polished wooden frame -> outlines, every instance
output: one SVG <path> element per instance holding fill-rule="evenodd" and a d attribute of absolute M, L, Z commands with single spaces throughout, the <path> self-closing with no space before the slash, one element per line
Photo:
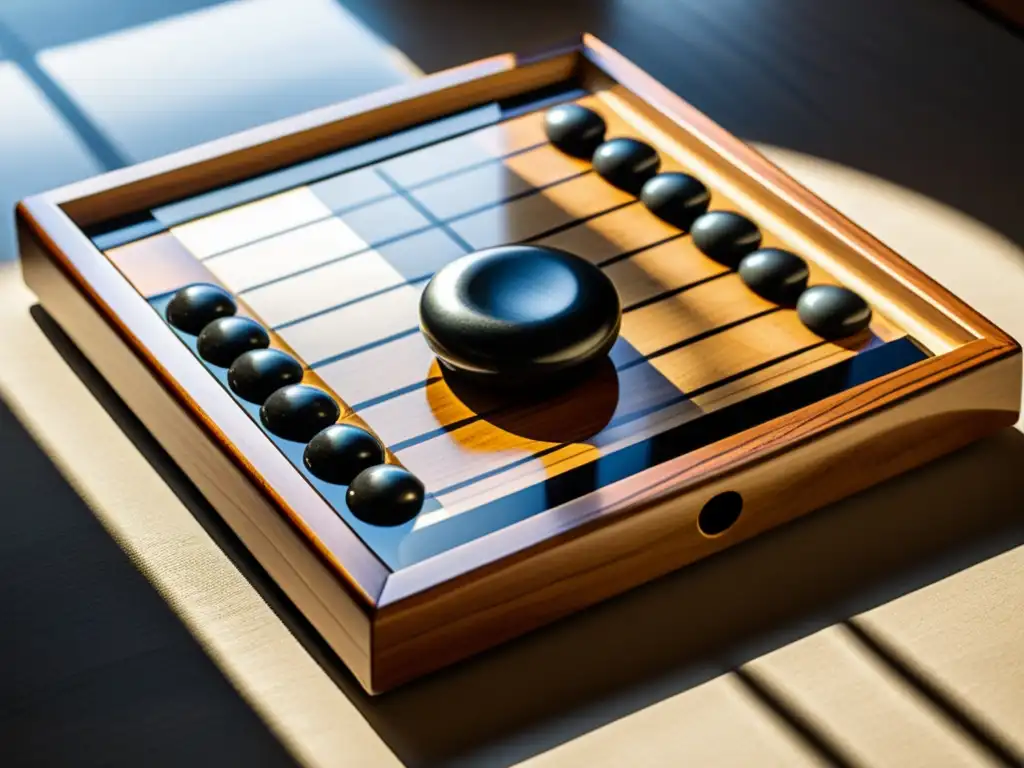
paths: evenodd
<path fill-rule="evenodd" d="M 26 199 L 16 208 L 24 277 L 49 312 L 112 385 L 369 691 L 385 690 L 684 565 L 933 458 L 1017 421 L 1021 388 L 1020 348 L 1011 338 L 818 199 L 757 153 L 590 35 L 573 49 L 531 60 L 502 55 Z M 527 92 L 571 79 L 593 88 L 615 83 L 619 95 L 650 124 L 693 149 L 708 163 L 742 181 L 765 214 L 788 222 L 837 258 L 826 266 L 936 353 L 924 361 L 645 471 L 607 488 L 393 573 L 343 524 L 329 541 L 315 537 L 306 521 L 335 514 L 81 231 L 91 224 L 213 189 L 482 103 Z M 709 537 L 698 529 L 697 516 L 708 499 L 725 490 L 738 491 L 746 510 L 727 532 Z"/>

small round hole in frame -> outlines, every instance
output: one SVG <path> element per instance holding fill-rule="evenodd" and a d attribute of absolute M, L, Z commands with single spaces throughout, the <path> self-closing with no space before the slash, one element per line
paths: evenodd
<path fill-rule="evenodd" d="M 723 534 L 738 520 L 743 508 L 743 500 L 741 495 L 734 491 L 726 491 L 713 497 L 707 502 L 699 513 L 697 522 L 699 531 L 707 537 L 714 537 Z"/>

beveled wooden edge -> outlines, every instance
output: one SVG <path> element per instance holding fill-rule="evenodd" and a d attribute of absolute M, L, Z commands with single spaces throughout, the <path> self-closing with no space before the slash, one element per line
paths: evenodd
<path fill-rule="evenodd" d="M 41 196 L 47 203 L 58 205 L 80 227 L 171 202 L 308 160 L 379 135 L 394 132 L 490 101 L 513 96 L 571 78 L 579 62 L 579 52 L 575 49 L 550 58 L 520 62 L 513 54 L 504 54 L 454 68 L 333 105 L 274 122 L 59 188 Z"/>
<path fill-rule="evenodd" d="M 937 308 L 974 337 L 992 339 L 998 343 L 1013 344 L 1011 337 L 869 233 L 806 188 L 750 145 L 738 139 L 613 49 L 590 34 L 583 34 L 582 56 L 602 72 L 638 96 L 649 106 L 665 115 L 671 122 L 714 150 L 775 196 L 823 228 L 929 305 Z"/>
<path fill-rule="evenodd" d="M 293 602 L 301 606 L 304 615 L 368 691 L 373 688 L 371 656 L 372 608 L 354 596 L 353 591 L 324 564 L 303 533 L 295 528 L 271 498 L 262 492 L 216 442 L 208 439 L 201 425 L 167 389 L 74 282 L 22 219 L 20 223 L 21 265 L 25 280 L 48 312 L 205 497 L 248 550 Z"/>
<path fill-rule="evenodd" d="M 46 253 L 150 371 L 207 435 L 283 513 L 358 600 L 370 609 L 376 604 L 389 570 L 341 519 L 184 345 L 138 292 L 127 282 L 59 207 L 43 199 L 35 198 L 19 203 L 15 212 L 19 224 L 36 238 Z M 305 519 L 312 515 L 329 516 L 341 522 L 331 548 L 314 534 Z M 241 442 L 249 447 L 245 454 L 237 447 Z"/>

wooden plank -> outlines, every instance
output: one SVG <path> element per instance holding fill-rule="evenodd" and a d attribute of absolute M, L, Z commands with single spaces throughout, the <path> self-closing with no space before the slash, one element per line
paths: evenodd
<path fill-rule="evenodd" d="M 857 642 L 846 629 L 832 627 L 784 647 L 745 665 L 744 671 L 813 729 L 823 735 L 850 764 L 867 768 L 895 766 L 930 768 L 934 766 L 998 766 L 997 762 L 927 700 Z"/>
<path fill-rule="evenodd" d="M 499 162 L 488 163 L 459 174 L 415 188 L 411 194 L 438 219 L 450 219 L 489 205 L 495 205 L 511 197 L 528 194 L 538 187 L 550 185 L 592 169 L 588 162 L 569 157 L 549 145 L 543 145 L 535 149 L 508 158 Z"/>
<path fill-rule="evenodd" d="M 260 239 L 328 217 L 331 212 L 308 188 L 302 187 L 237 207 L 171 228 L 171 232 L 199 259 L 204 259 Z"/>
<path fill-rule="evenodd" d="M 80 227 L 142 209 L 158 206 L 300 162 L 348 146 L 470 108 L 565 80 L 574 71 L 579 55 L 574 51 L 558 56 L 520 65 L 512 54 L 501 55 L 427 76 L 417 81 L 253 129 L 107 175 L 72 184 L 48 194 L 47 201 L 62 206 Z"/>
<path fill-rule="evenodd" d="M 854 618 L 854 623 L 884 646 L 903 665 L 919 675 L 1024 765 L 1024 670 L 1024 610 L 1024 547 L 1019 546 Z"/>
<path fill-rule="evenodd" d="M 717 766 L 723 768 L 739 768 L 747 766 L 798 768 L 828 764 L 776 715 L 758 701 L 732 675 L 726 675 L 647 707 L 519 764 L 523 768 L 551 768 L 570 765 L 615 768 L 629 764 L 650 768 L 676 768 L 680 766 Z"/>
<path fill-rule="evenodd" d="M 375 347 L 355 356 L 346 357 L 318 368 L 318 373 L 353 406 L 397 390 L 422 384 L 429 379 L 440 375 L 436 358 L 421 334 L 411 334 L 385 345 Z M 366 375 L 369 370 L 377 373 L 372 376 Z"/>
<path fill-rule="evenodd" d="M 624 253 L 639 249 L 666 238 L 678 235 L 678 230 L 663 222 L 642 206 L 629 206 L 587 221 L 585 225 L 574 227 L 536 241 L 538 245 L 560 248 L 571 252 L 594 263 L 600 263 Z"/>
<path fill-rule="evenodd" d="M 480 163 L 485 163 L 510 153 L 546 142 L 541 118 L 533 112 L 509 121 L 479 129 L 469 134 L 439 142 L 425 148 L 412 151 L 381 163 L 379 167 L 389 177 L 402 186 L 407 188 L 428 184 L 436 177 L 465 170 Z"/>
<path fill-rule="evenodd" d="M 170 233 L 161 233 L 105 252 L 107 257 L 141 295 L 148 298 L 173 291 L 196 282 L 218 282 L 212 273 Z"/>
<path fill-rule="evenodd" d="M 595 215 L 619 205 L 640 204 L 632 196 L 613 187 L 595 174 L 588 174 L 546 189 L 540 194 L 517 200 L 498 208 L 493 208 L 460 219 L 452 224 L 452 228 L 476 249 L 480 249 L 539 236 L 551 229 L 569 224 L 575 220 Z"/>

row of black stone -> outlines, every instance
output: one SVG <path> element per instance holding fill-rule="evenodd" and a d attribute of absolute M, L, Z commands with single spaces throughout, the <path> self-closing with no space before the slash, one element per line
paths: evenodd
<path fill-rule="evenodd" d="M 259 417 L 266 430 L 285 440 L 306 443 L 302 461 L 311 474 L 328 483 L 347 486 L 346 503 L 356 518 L 375 525 L 397 525 L 407 522 L 420 512 L 424 499 L 424 485 L 406 469 L 385 463 L 385 449 L 373 434 L 355 425 L 336 423 L 342 413 L 339 405 L 329 394 L 318 388 L 301 384 L 304 369 L 296 359 L 282 351 L 270 348 L 270 335 L 257 321 L 237 315 L 237 303 L 225 290 L 210 284 L 194 284 L 178 290 L 166 305 L 166 320 L 179 331 L 196 337 L 196 349 L 201 358 L 212 365 L 227 369 L 228 386 L 239 398 L 260 406 Z"/>
<path fill-rule="evenodd" d="M 566 154 L 589 160 L 597 173 L 614 186 L 638 197 L 649 210 L 664 221 L 690 234 L 696 247 L 709 257 L 737 272 L 748 287 L 762 298 L 780 305 L 794 307 L 805 326 L 820 337 L 831 340 L 847 337 L 865 329 L 870 323 L 871 309 L 859 295 L 844 287 L 829 285 L 807 286 L 809 271 L 805 260 L 789 251 L 776 248 L 761 248 L 762 236 L 757 226 L 744 216 L 729 210 L 707 211 L 711 201 L 710 192 L 700 180 L 681 172 L 659 172 L 661 162 L 657 151 L 646 143 L 630 138 L 605 139 L 606 123 L 597 112 L 576 104 L 563 104 L 552 108 L 545 114 L 545 131 L 551 143 Z"/>

